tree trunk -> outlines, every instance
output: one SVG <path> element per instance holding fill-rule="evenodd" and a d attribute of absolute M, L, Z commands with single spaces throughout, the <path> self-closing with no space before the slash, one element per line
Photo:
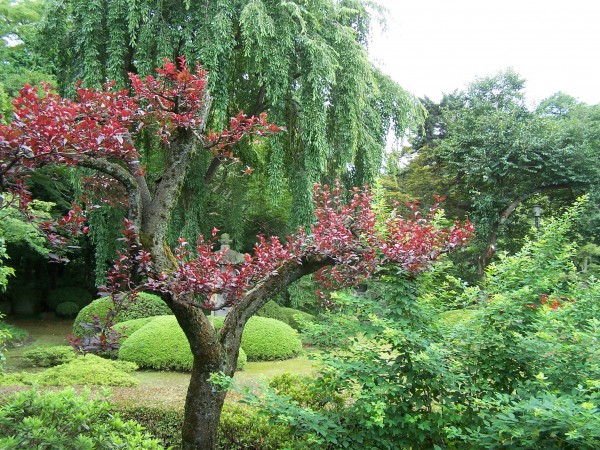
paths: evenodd
<path fill-rule="evenodd" d="M 486 267 L 491 263 L 496 251 L 496 246 L 500 233 L 514 211 L 521 203 L 539 193 L 546 191 L 568 188 L 570 186 L 564 185 L 555 185 L 551 186 L 546 186 L 537 188 L 530 192 L 521 195 L 516 198 L 500 213 L 498 221 L 488 236 L 487 243 L 485 250 L 478 258 L 477 264 L 478 268 L 478 275 L 482 277 Z"/>
<path fill-rule="evenodd" d="M 208 380 L 212 373 L 206 371 L 206 362 L 199 358 L 194 356 L 194 364 L 186 398 L 184 420 L 182 431 L 182 450 L 211 450 L 216 448 L 218 427 L 222 409 L 226 395 L 226 391 L 220 389 Z"/>

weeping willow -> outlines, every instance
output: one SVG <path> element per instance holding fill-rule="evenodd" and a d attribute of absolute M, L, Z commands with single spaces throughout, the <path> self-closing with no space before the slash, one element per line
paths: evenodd
<path fill-rule="evenodd" d="M 286 133 L 270 139 L 266 146 L 245 142 L 237 150 L 244 162 L 266 177 L 270 201 L 278 202 L 287 191 L 291 194 L 290 225 L 305 224 L 311 220 L 313 183 L 341 179 L 351 186 L 372 182 L 379 172 L 389 133 L 403 136 L 405 130 L 421 120 L 422 110 L 417 100 L 380 71 L 368 60 L 367 47 L 372 18 L 382 11 L 373 1 L 360 0 L 49 0 L 40 31 L 45 52 L 53 62 L 60 89 L 67 94 L 75 81 L 82 80 L 87 85 L 99 85 L 110 79 L 127 87 L 127 72 L 150 74 L 165 58 L 174 59 L 182 54 L 191 62 L 200 62 L 209 73 L 209 84 L 213 102 L 208 128 L 222 129 L 229 117 L 242 110 L 250 114 L 268 113 L 271 121 L 286 127 Z M 204 183 L 203 176 L 211 159 L 201 155 L 189 175 L 182 197 L 170 224 L 173 237 L 181 233 L 188 236 L 208 229 L 215 188 Z M 227 193 L 242 212 L 247 182 L 230 174 L 220 175 L 230 182 Z M 225 226 L 243 235 L 243 219 L 231 213 Z"/>

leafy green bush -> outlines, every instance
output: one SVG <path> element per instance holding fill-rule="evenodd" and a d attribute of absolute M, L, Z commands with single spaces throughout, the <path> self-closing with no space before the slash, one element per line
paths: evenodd
<path fill-rule="evenodd" d="M 17 326 L 1 322 L 0 323 L 0 329 L 3 333 L 9 335 L 5 339 L 4 343 L 7 348 L 12 348 L 19 347 L 33 340 L 27 331 Z"/>
<path fill-rule="evenodd" d="M 300 442 L 295 440 L 288 427 L 271 424 L 267 416 L 259 414 L 257 410 L 246 406 L 226 403 L 222 411 L 219 427 L 217 449 L 222 450 L 273 450 L 285 448 L 308 449 L 313 447 L 303 447 Z M 150 430 L 163 446 L 177 450 L 181 448 L 181 427 L 183 420 L 183 411 L 157 407 L 120 405 L 115 405 L 116 411 L 124 418 L 136 421 L 146 428 Z"/>
<path fill-rule="evenodd" d="M 144 432 L 140 425 L 132 421 L 124 421 L 119 414 L 111 411 L 109 403 L 105 400 L 91 400 L 88 393 L 78 394 L 72 389 L 59 392 L 49 392 L 25 391 L 12 396 L 0 409 L 0 449 L 59 449 L 70 450 L 99 449 L 156 450 L 164 448 L 157 441 Z"/>
<path fill-rule="evenodd" d="M 136 386 L 140 383 L 130 373 L 138 369 L 135 364 L 123 361 L 112 361 L 91 354 L 78 357 L 70 362 L 49 368 L 39 373 L 31 373 L 25 372 L 0 375 L 0 385 L 15 385 L 19 384 L 32 385 L 59 386 L 92 385 L 103 386 L 122 386 L 127 387 Z"/>
<path fill-rule="evenodd" d="M 146 317 L 124 321 L 119 323 L 114 326 L 114 330 L 124 335 L 122 342 L 123 342 L 136 331 L 142 327 L 155 319 L 160 316 L 152 316 L 150 317 Z"/>
<path fill-rule="evenodd" d="M 174 316 L 161 316 L 155 318 L 147 324 L 138 329 L 127 338 L 118 352 L 119 359 L 126 361 L 131 361 L 145 368 L 191 371 L 193 361 L 193 357 L 186 337 Z M 246 363 L 247 359 L 243 349 L 241 349 L 238 358 L 238 370 L 242 369 Z M 222 319 L 218 322 L 222 324 Z"/>
<path fill-rule="evenodd" d="M 61 287 L 50 291 L 46 300 L 46 303 L 51 309 L 56 310 L 61 303 L 68 302 L 74 303 L 79 307 L 78 310 L 90 304 L 93 298 L 92 294 L 86 289 L 78 287 Z"/>
<path fill-rule="evenodd" d="M 23 353 L 22 360 L 28 365 L 36 367 L 51 367 L 66 363 L 75 359 L 76 355 L 72 347 L 68 346 L 53 346 L 51 347 L 45 347 L 33 348 Z"/>
<path fill-rule="evenodd" d="M 591 450 L 600 448 L 600 383 L 595 383 L 595 393 L 583 389 L 573 394 L 557 394 L 542 392 L 521 399 L 513 400 L 508 395 L 500 396 L 488 403 L 483 414 L 486 426 L 471 431 L 468 439 L 475 448 L 490 449 L 558 449 Z"/>
<path fill-rule="evenodd" d="M 171 311 L 161 298 L 152 294 L 144 293 L 140 293 L 135 302 L 128 302 L 128 306 L 118 313 L 115 319 L 115 323 L 119 323 L 135 319 L 171 314 Z M 93 323 L 93 316 L 98 316 L 101 320 L 105 320 L 109 311 L 114 307 L 111 297 L 104 297 L 95 300 L 79 312 L 73 326 L 73 333 L 78 336 L 86 335 L 80 323 Z"/>
<path fill-rule="evenodd" d="M 275 319 L 285 323 L 296 330 L 300 330 L 302 321 L 311 321 L 315 319 L 313 315 L 297 309 L 279 306 L 275 301 L 272 300 L 267 303 L 257 312 L 257 316 Z M 296 319 L 300 317 L 300 321 Z"/>
<path fill-rule="evenodd" d="M 76 317 L 80 309 L 79 305 L 73 302 L 64 302 L 59 304 L 56 308 L 56 313 L 58 316 L 71 318 Z"/>
<path fill-rule="evenodd" d="M 286 323 L 291 327 L 296 330 L 302 330 L 303 326 L 305 322 L 312 322 L 315 320 L 315 316 L 311 314 L 294 308 L 282 307 L 282 311 L 286 319 L 283 323 Z"/>
<path fill-rule="evenodd" d="M 290 286 L 288 287 L 289 303 L 291 307 L 300 310 L 313 314 L 317 314 L 322 312 L 322 306 L 320 305 L 319 298 L 315 292 L 321 287 L 314 279 L 314 276 L 310 275 L 301 278 Z"/>
<path fill-rule="evenodd" d="M 119 403 L 113 405 L 113 409 L 126 420 L 133 420 L 152 432 L 153 436 L 165 447 L 177 450 L 181 448 L 181 430 L 184 417 L 183 410 L 150 406 L 142 406 Z"/>
<path fill-rule="evenodd" d="M 267 416 L 259 414 L 255 409 L 244 406 L 232 404 L 226 404 L 222 412 L 219 427 L 217 448 L 224 450 L 244 450 L 248 449 L 263 450 L 274 450 L 288 448 L 298 449 L 303 448 L 312 448 L 302 446 L 301 442 L 296 442 L 289 427 L 272 424 Z"/>
<path fill-rule="evenodd" d="M 288 325 L 278 320 L 264 317 L 251 317 L 248 321 L 242 335 L 241 344 L 247 355 L 249 361 L 266 361 L 286 359 L 294 357 L 298 355 L 302 352 L 302 343 L 296 331 Z"/>

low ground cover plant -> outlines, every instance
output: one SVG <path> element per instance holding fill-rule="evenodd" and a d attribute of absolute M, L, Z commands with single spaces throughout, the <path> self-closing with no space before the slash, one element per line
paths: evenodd
<path fill-rule="evenodd" d="M 49 368 L 37 373 L 27 372 L 8 373 L 0 374 L 0 385 L 29 385 L 52 386 L 74 386 L 78 385 L 99 386 L 121 386 L 128 387 L 137 386 L 140 382 L 131 374 L 138 368 L 134 363 L 123 361 L 113 361 L 89 354 L 84 356 L 80 356 L 68 362 Z"/>
<path fill-rule="evenodd" d="M 50 347 L 39 347 L 28 350 L 23 353 L 22 360 L 28 365 L 35 367 L 42 367 L 44 368 L 51 367 L 66 363 L 76 358 L 75 350 L 70 346 L 52 346 Z"/>

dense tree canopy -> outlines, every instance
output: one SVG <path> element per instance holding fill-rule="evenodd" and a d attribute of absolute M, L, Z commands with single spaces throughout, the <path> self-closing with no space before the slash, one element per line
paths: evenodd
<path fill-rule="evenodd" d="M 286 126 L 288 133 L 270 141 L 265 149 L 246 144 L 234 150 L 254 168 L 266 172 L 273 199 L 289 185 L 292 195 L 292 224 L 307 223 L 311 216 L 311 190 L 314 182 L 330 182 L 341 176 L 350 186 L 372 182 L 378 172 L 389 131 L 402 136 L 407 126 L 420 118 L 420 108 L 415 100 L 368 61 L 366 50 L 374 6 L 371 1 L 355 0 L 284 1 L 279 0 L 157 1 L 70 1 L 49 1 L 42 36 L 52 57 L 61 89 L 67 93 L 74 82 L 82 78 L 85 85 L 97 85 L 114 78 L 120 86 L 127 85 L 127 72 L 148 74 L 166 57 L 173 59 L 182 53 L 192 62 L 199 61 L 209 73 L 208 85 L 213 99 L 208 125 L 219 130 L 240 109 L 256 115 L 266 111 L 274 122 Z M 207 212 L 201 192 L 213 177 L 219 161 L 197 161 L 196 176 L 187 180 L 186 187 L 198 201 L 179 208 L 179 225 L 190 238 L 194 235 Z"/>
<path fill-rule="evenodd" d="M 560 93 L 542 102 L 535 111 L 528 108 L 524 94 L 524 80 L 511 71 L 496 76 L 478 80 L 471 84 L 466 91 L 447 94 L 439 105 L 427 100 L 425 104 L 432 114 L 415 140 L 417 155 L 406 172 L 400 176 L 409 192 L 421 196 L 432 191 L 442 192 L 450 198 L 449 204 L 451 213 L 468 215 L 477 225 L 477 234 L 480 242 L 479 259 L 480 270 L 489 263 L 503 229 L 512 221 L 514 211 L 524 202 L 538 194 L 567 194 L 567 198 L 592 188 L 598 182 L 598 124 L 597 107 L 586 106 Z"/>

